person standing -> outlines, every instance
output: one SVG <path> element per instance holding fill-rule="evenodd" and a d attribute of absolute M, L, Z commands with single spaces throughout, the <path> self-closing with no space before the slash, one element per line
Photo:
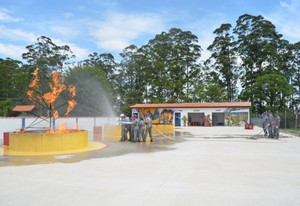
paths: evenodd
<path fill-rule="evenodd" d="M 138 140 L 138 134 L 139 126 L 138 124 L 139 122 L 136 116 L 134 114 L 133 117 L 132 125 L 133 133 L 133 137 L 132 141 L 135 142 Z"/>
<path fill-rule="evenodd" d="M 266 111 L 261 115 L 262 123 L 262 125 L 265 137 L 266 135 L 267 137 L 268 133 L 267 126 L 268 128 L 267 124 L 268 120 L 268 115 Z"/>
<path fill-rule="evenodd" d="M 125 119 L 125 115 L 123 114 L 120 115 L 121 127 L 121 137 L 120 141 L 125 141 L 125 138 L 127 141 L 126 132 L 126 125 L 124 123 Z"/>
<path fill-rule="evenodd" d="M 277 111 L 274 116 L 274 138 L 278 139 L 279 137 L 280 120 L 280 117 Z"/>
<path fill-rule="evenodd" d="M 146 141 L 144 140 L 145 126 L 144 128 L 145 123 L 143 118 L 141 115 L 139 123 L 139 137 L 138 141 Z"/>
<path fill-rule="evenodd" d="M 150 141 L 151 142 L 153 142 L 152 133 L 152 118 L 151 120 L 150 114 L 148 114 L 145 121 L 146 127 L 144 138 L 145 142 L 148 135 L 149 133 Z"/>
<path fill-rule="evenodd" d="M 267 122 L 268 126 L 268 130 L 269 138 L 274 138 L 274 119 L 271 111 L 268 111 L 268 120 Z"/>

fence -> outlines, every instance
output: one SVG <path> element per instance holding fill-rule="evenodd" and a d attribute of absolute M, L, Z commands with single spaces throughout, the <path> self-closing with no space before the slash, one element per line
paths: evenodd
<path fill-rule="evenodd" d="M 296 129 L 300 127 L 300 123 L 299 114 L 295 114 L 293 111 L 287 110 L 287 111 L 279 113 L 280 119 L 280 128 L 285 129 Z M 262 126 L 262 123 L 261 114 L 251 114 L 251 123 L 258 126 Z"/>

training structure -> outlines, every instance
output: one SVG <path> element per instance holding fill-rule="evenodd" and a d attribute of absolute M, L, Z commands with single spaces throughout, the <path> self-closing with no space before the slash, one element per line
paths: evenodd
<path fill-rule="evenodd" d="M 152 119 L 154 124 L 168 124 L 173 125 L 177 127 L 190 126 L 243 126 L 246 124 L 250 123 L 250 112 L 251 102 L 214 102 L 210 103 L 183 103 L 149 104 L 136 104 L 130 107 L 133 115 L 144 116 L 149 113 L 152 117 Z"/>
<path fill-rule="evenodd" d="M 102 148 L 104 144 L 94 145 L 89 144 L 88 139 L 88 132 L 80 129 L 79 131 L 77 121 L 74 129 L 66 129 L 62 123 L 58 128 L 57 126 L 57 120 L 61 117 L 69 114 L 70 111 L 75 107 L 77 103 L 75 99 L 76 91 L 76 87 L 72 85 L 67 86 L 61 82 L 63 82 L 61 77 L 58 72 L 52 72 L 52 81 L 49 82 L 49 89 L 44 92 L 40 84 L 40 78 L 38 74 L 38 68 L 34 72 L 34 78 L 29 85 L 29 90 L 27 91 L 27 95 L 34 105 L 19 105 L 14 108 L 13 112 L 29 113 L 37 118 L 28 126 L 25 126 L 25 118 L 22 118 L 22 127 L 17 131 L 6 133 L 4 135 L 4 155 L 40 155 L 57 154 L 74 153 L 87 151 Z M 38 128 L 34 126 L 43 121 L 47 122 L 48 126 L 44 128 Z M 38 111 L 34 111 L 37 107 Z M 36 113 L 42 111 L 38 114 Z"/>

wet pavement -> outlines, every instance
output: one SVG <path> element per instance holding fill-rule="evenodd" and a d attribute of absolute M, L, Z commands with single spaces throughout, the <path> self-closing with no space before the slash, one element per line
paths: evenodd
<path fill-rule="evenodd" d="M 3 189 L 0 195 L 0 205 L 47 205 L 166 205 L 284 205 L 300 205 L 299 193 L 300 189 L 300 138 L 285 134 L 281 134 L 280 140 L 270 139 L 263 136 L 259 127 L 252 130 L 245 130 L 239 127 L 218 127 L 214 128 L 185 128 L 177 129 L 174 135 L 155 137 L 154 142 L 139 143 L 123 142 L 105 142 L 107 147 L 100 150 L 76 154 L 33 157 L 25 157 L 1 156 L 0 161 L 0 181 Z"/>

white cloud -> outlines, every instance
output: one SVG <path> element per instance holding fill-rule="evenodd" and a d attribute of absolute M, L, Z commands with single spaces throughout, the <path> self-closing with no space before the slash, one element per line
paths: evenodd
<path fill-rule="evenodd" d="M 300 37 L 300 27 L 299 29 L 300 21 L 300 15 L 299 11 L 300 7 L 300 1 L 298 0 L 292 0 L 289 4 L 286 2 L 280 2 L 281 8 L 276 12 L 268 16 L 267 15 L 267 19 L 270 19 L 272 23 L 276 26 L 279 31 L 279 33 L 283 34 L 285 39 L 289 39 L 293 42 L 294 41 L 299 41 Z"/>
<path fill-rule="evenodd" d="M 74 28 L 69 27 L 65 26 L 60 26 L 56 24 L 54 25 L 49 26 L 49 28 L 54 34 L 62 36 L 68 38 L 73 37 L 77 35 L 79 31 L 74 29 Z"/>
<path fill-rule="evenodd" d="M 0 43 L 0 54 L 3 58 L 7 58 L 8 57 L 13 59 L 22 60 L 21 55 L 26 52 L 26 48 L 22 46 L 18 46 L 10 44 L 7 45 L 7 44 Z"/>
<path fill-rule="evenodd" d="M 7 26 L 1 25 L 0 26 L 0 36 L 10 40 L 18 41 L 35 42 L 37 38 L 37 35 L 33 34 L 35 33 L 25 31 L 18 29 L 12 29 L 5 27 Z"/>
<path fill-rule="evenodd" d="M 76 60 L 82 60 L 86 59 L 91 52 L 88 49 L 79 47 L 75 44 L 73 43 L 67 42 L 63 40 L 55 38 L 51 38 L 52 42 L 57 45 L 59 46 L 68 45 L 73 53 L 76 57 Z"/>
<path fill-rule="evenodd" d="M 90 33 L 99 48 L 104 49 L 111 51 L 122 51 L 125 47 L 130 45 L 135 39 L 144 34 L 156 34 L 157 32 L 161 32 L 162 24 L 160 19 L 158 16 L 149 14 L 134 14 L 129 15 L 117 13 L 110 13 L 105 21 L 97 23 L 93 30 Z"/>
<path fill-rule="evenodd" d="M 0 23 L 1 21 L 4 22 L 18 22 L 22 20 L 23 19 L 13 17 L 9 15 L 8 16 L 8 11 L 6 9 L 0 8 Z"/>

